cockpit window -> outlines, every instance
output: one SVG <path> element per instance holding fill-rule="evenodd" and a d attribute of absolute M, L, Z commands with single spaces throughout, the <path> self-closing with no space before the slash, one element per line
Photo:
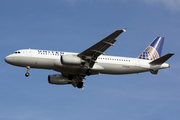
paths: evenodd
<path fill-rule="evenodd" d="M 20 51 L 16 51 L 16 52 L 13 53 L 15 54 L 20 54 Z"/>

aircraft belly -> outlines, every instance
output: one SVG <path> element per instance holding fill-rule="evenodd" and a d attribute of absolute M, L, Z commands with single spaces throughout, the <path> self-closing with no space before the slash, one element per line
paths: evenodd
<path fill-rule="evenodd" d="M 64 66 L 59 67 L 61 66 L 57 67 L 56 66 L 53 70 L 63 73 L 72 74 L 85 74 L 85 70 L 83 68 L 76 66 L 69 66 L 65 65 L 67 66 L 62 65 Z"/>
<path fill-rule="evenodd" d="M 55 66 L 54 70 L 59 72 L 71 74 L 77 74 L 86 75 L 86 71 L 89 69 L 87 67 L 79 65 L 66 65 L 60 64 L 62 63 L 58 61 L 60 60 L 55 60 L 54 62 L 54 66 Z M 99 64 L 94 64 L 93 68 L 90 70 L 92 70 L 92 74 L 90 75 L 99 74 L 104 68 L 103 67 L 98 65 Z"/>
<path fill-rule="evenodd" d="M 32 60 L 32 65 L 36 68 L 50 69 L 52 69 L 54 66 L 54 61 L 56 60 L 52 59 L 50 59 L 46 58 L 48 59 L 40 58 L 36 58 L 36 60 L 35 58 L 33 62 Z"/>
<path fill-rule="evenodd" d="M 137 73 L 141 72 L 148 71 L 148 69 L 138 67 L 133 65 L 129 65 L 117 64 L 98 64 L 100 65 L 105 69 L 100 73 L 105 74 L 128 74 Z"/>
<path fill-rule="evenodd" d="M 67 65 L 64 65 L 60 66 L 54 66 L 56 67 L 52 69 L 54 70 L 62 73 L 72 74 L 75 74 L 86 75 L 87 67 L 77 66 Z M 91 75 L 99 74 L 101 70 L 99 69 L 92 69 L 92 74 Z"/>
<path fill-rule="evenodd" d="M 51 69 L 53 66 L 54 60 L 52 59 L 36 58 L 34 57 L 14 57 L 14 59 L 13 57 L 14 61 L 13 65 L 23 67 L 30 66 L 32 68 L 36 68 L 47 69 Z"/>

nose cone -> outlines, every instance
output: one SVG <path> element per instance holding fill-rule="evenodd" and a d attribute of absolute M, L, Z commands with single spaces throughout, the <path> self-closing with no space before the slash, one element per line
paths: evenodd
<path fill-rule="evenodd" d="M 4 59 L 6 63 L 7 63 L 11 64 L 13 59 L 12 57 L 8 56 L 6 57 L 4 58 L 6 59 Z"/>

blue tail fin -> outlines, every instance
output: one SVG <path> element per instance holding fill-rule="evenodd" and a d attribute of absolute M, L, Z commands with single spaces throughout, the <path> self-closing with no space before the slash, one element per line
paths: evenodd
<path fill-rule="evenodd" d="M 137 58 L 141 59 L 150 60 L 154 60 L 161 57 L 161 54 L 163 46 L 164 41 L 164 37 L 156 37 L 154 41 L 144 50 L 145 51 L 141 53 L 141 55 Z"/>

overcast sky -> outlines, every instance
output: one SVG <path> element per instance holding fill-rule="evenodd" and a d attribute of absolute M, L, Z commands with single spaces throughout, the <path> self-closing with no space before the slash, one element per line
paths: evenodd
<path fill-rule="evenodd" d="M 0 58 L 0 78 L 0 120 L 91 120 L 180 120 L 180 65 L 179 61 L 180 57 L 179 53 L 180 41 L 180 0 L 42 0 L 0 0 L 0 49 L 1 53 Z M 162 55 L 169 53 L 176 53 L 173 57 L 166 62 L 170 64 L 170 68 L 159 71 L 158 75 L 152 75 L 150 72 L 130 75 L 98 75 L 86 77 L 84 90 L 75 88 L 71 85 L 58 86 L 49 84 L 47 78 L 49 74 L 58 74 L 57 72 L 50 70 L 31 69 L 29 78 L 25 78 L 26 69 L 18 67 L 12 66 L 4 62 L 4 57 L 19 49 L 41 49 L 74 52 L 81 52 L 107 36 L 116 30 L 127 28 L 127 32 L 123 33 L 118 37 L 114 47 L 110 47 L 105 53 L 108 55 L 112 55 L 132 57 L 138 57 L 143 51 L 157 36 L 161 36 L 165 37 Z"/>

